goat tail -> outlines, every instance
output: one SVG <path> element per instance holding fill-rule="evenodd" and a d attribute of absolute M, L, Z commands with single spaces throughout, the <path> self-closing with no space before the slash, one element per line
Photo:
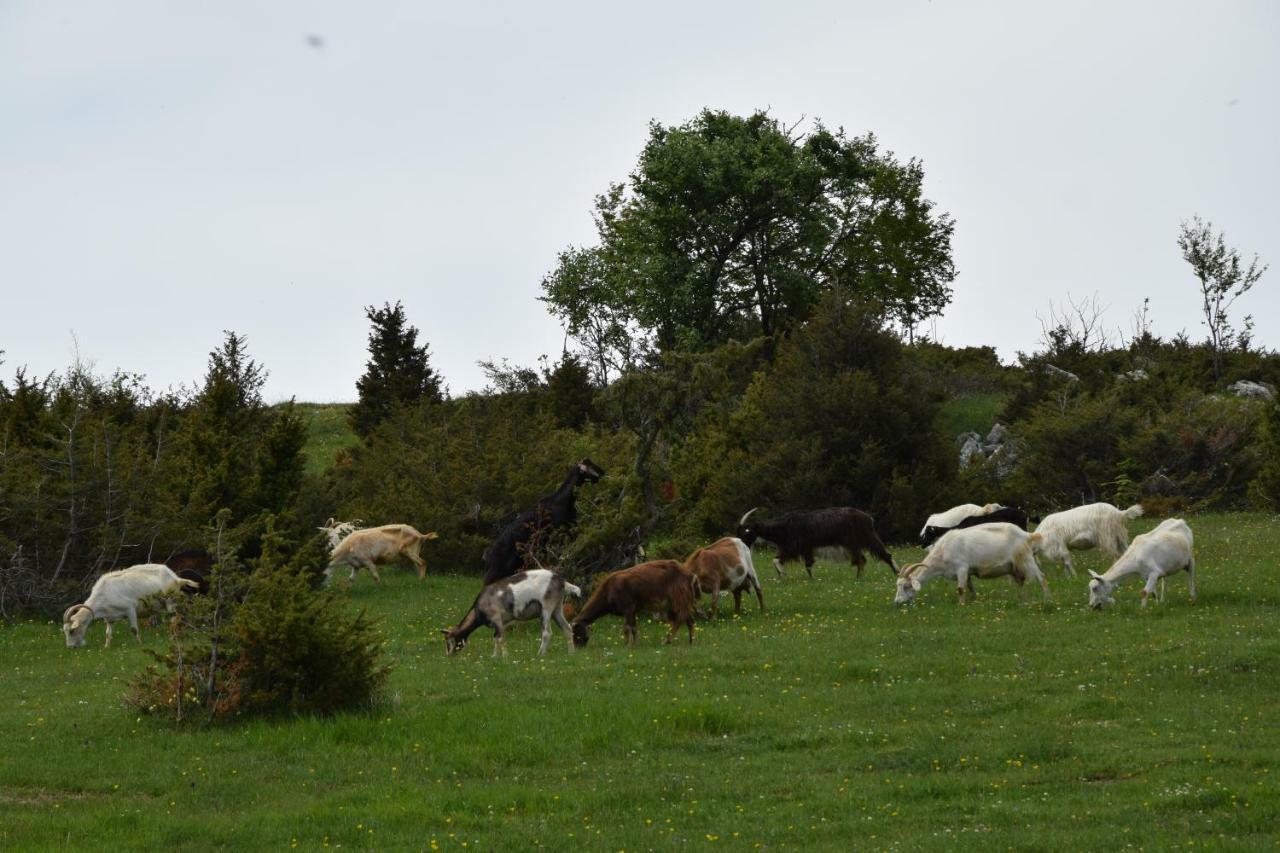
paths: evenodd
<path fill-rule="evenodd" d="M 564 590 L 566 594 L 571 595 L 575 598 L 581 600 L 582 596 L 582 592 L 581 588 L 571 583 L 565 582 L 564 585 Z"/>
<path fill-rule="evenodd" d="M 434 540 L 438 538 L 438 533 L 435 531 L 431 531 L 424 534 L 419 534 L 419 539 L 423 541 Z"/>
<path fill-rule="evenodd" d="M 1140 504 L 1134 504 L 1125 510 L 1121 511 L 1126 520 L 1132 520 L 1144 515 L 1144 507 Z"/>
<path fill-rule="evenodd" d="M 195 581 L 183 578 L 179 578 L 178 582 L 180 587 L 184 586 L 198 591 L 201 585 Z"/>

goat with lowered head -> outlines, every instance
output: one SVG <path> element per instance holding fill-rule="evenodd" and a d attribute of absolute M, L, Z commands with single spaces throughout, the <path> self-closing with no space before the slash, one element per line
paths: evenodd
<path fill-rule="evenodd" d="M 1042 589 L 1042 596 L 1047 599 L 1049 592 L 1048 585 L 1034 558 L 1033 547 L 1039 537 L 1008 523 L 995 523 L 953 530 L 941 537 L 923 561 L 904 568 L 896 582 L 895 604 L 907 604 L 914 601 L 923 583 L 934 577 L 941 576 L 956 580 L 959 602 L 964 605 L 966 592 L 972 590 L 971 579 L 1010 576 L 1020 587 L 1028 578 L 1038 581 Z"/>
<path fill-rule="evenodd" d="M 877 535 L 872 517 L 863 511 L 849 507 L 790 511 L 770 521 L 758 521 L 748 524 L 748 520 L 758 507 L 744 514 L 737 525 L 737 537 L 750 548 L 758 538 L 776 544 L 779 552 L 772 562 L 779 577 L 785 577 L 782 563 L 799 558 L 804 560 L 806 571 L 811 579 L 815 550 L 826 547 L 844 548 L 861 578 L 866 562 L 863 551 L 869 551 L 897 574 L 898 568 L 892 556 Z"/>
<path fill-rule="evenodd" d="M 584 458 L 569 469 L 563 482 L 555 492 L 540 499 L 534 507 L 521 513 L 508 524 L 484 553 L 485 571 L 484 581 L 485 585 L 528 568 L 533 556 L 541 546 L 550 530 L 559 527 L 571 527 L 577 520 L 576 490 L 584 482 L 597 483 L 606 473 L 588 458 Z"/>
<path fill-rule="evenodd" d="M 943 535 L 953 529 L 962 529 L 983 524 L 998 523 L 1011 523 L 1026 531 L 1029 519 L 1027 513 L 1020 508 L 1000 506 L 993 511 L 967 516 L 952 526 L 944 526 L 926 525 L 922 532 L 921 543 L 927 549 Z"/>
<path fill-rule="evenodd" d="M 590 626 L 601 617 L 608 615 L 622 616 L 625 621 L 624 636 L 628 645 L 634 645 L 636 640 L 636 615 L 641 612 L 657 612 L 663 614 L 671 627 L 663 642 L 670 643 L 681 624 L 687 625 L 690 644 L 694 637 L 694 603 L 696 580 L 681 564 L 673 560 L 660 560 L 643 563 L 611 573 L 602 580 L 572 622 L 573 639 L 578 648 L 587 645 L 590 637 Z"/>
<path fill-rule="evenodd" d="M 346 536 L 361 528 L 363 521 L 359 519 L 354 519 L 349 521 L 339 522 L 331 516 L 325 524 L 316 529 L 325 533 L 328 540 L 329 546 L 331 551 L 337 547 Z"/>
<path fill-rule="evenodd" d="M 580 599 L 582 590 L 550 570 L 536 569 L 503 578 L 485 587 L 462 619 L 452 628 L 442 629 L 446 642 L 446 654 L 451 656 L 466 646 L 469 635 L 486 624 L 494 629 L 494 653 L 506 655 L 505 628 L 511 622 L 542 618 L 542 639 L 538 654 L 545 655 L 551 638 L 550 623 L 554 620 L 565 633 L 570 654 L 574 651 L 572 630 L 564 614 L 563 603 L 566 594 Z"/>
<path fill-rule="evenodd" d="M 1074 508 L 1046 516 L 1037 527 L 1036 532 L 1041 535 L 1036 551 L 1050 559 L 1061 560 L 1068 575 L 1075 576 L 1075 571 L 1071 561 L 1070 551 L 1098 548 L 1111 560 L 1117 559 L 1126 549 L 1129 541 L 1126 522 L 1143 515 L 1143 508 L 1139 503 L 1122 510 L 1104 501 Z"/>
<path fill-rule="evenodd" d="M 88 626 L 97 618 L 105 622 L 106 647 L 111 644 L 113 623 L 127 618 L 134 634 L 140 640 L 137 619 L 138 603 L 147 596 L 173 591 L 182 587 L 198 587 L 196 582 L 180 578 L 167 566 L 160 564 L 144 564 L 103 574 L 94 584 L 85 603 L 71 605 L 64 613 L 62 629 L 69 649 L 84 646 Z"/>
<path fill-rule="evenodd" d="M 1191 528 L 1181 519 L 1165 519 L 1153 531 L 1136 536 L 1121 557 L 1103 574 L 1090 571 L 1089 594 L 1089 605 L 1097 610 L 1113 602 L 1112 591 L 1122 578 L 1135 574 L 1146 580 L 1141 595 L 1141 604 L 1144 608 L 1159 582 L 1162 601 L 1164 578 L 1186 569 L 1191 602 L 1196 598 L 1194 571 L 1193 538 Z"/>

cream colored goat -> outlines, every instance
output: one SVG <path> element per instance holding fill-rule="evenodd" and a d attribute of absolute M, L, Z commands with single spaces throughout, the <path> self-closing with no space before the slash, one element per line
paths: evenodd
<path fill-rule="evenodd" d="M 907 604 L 914 600 L 924 582 L 938 575 L 956 580 L 959 602 L 965 603 L 966 591 L 972 591 L 971 577 L 987 578 L 1009 576 L 1020 586 L 1028 579 L 1038 580 L 1045 600 L 1049 594 L 1048 585 L 1034 558 L 1033 547 L 1038 540 L 1038 534 L 1029 534 L 1011 523 L 994 523 L 952 530 L 938 539 L 923 561 L 904 568 L 896 581 L 895 604 Z"/>
<path fill-rule="evenodd" d="M 1149 533 L 1138 535 L 1120 558 L 1103 575 L 1090 571 L 1089 602 L 1091 607 L 1098 609 L 1113 602 L 1112 593 L 1119 581 L 1129 575 L 1137 574 L 1145 580 L 1141 595 L 1141 604 L 1144 608 L 1159 583 L 1161 600 L 1163 600 L 1164 579 L 1185 569 L 1188 574 L 1188 583 L 1191 602 L 1195 601 L 1196 595 L 1194 571 L 1193 536 L 1191 529 L 1183 519 L 1165 519 Z"/>
<path fill-rule="evenodd" d="M 1061 561 L 1069 575 L 1074 576 L 1075 572 L 1069 551 L 1098 548 L 1111 560 L 1117 559 L 1127 548 L 1129 542 L 1126 522 L 1141 516 L 1144 510 L 1138 503 L 1123 511 L 1108 503 L 1100 502 L 1077 507 L 1046 516 L 1035 530 L 1042 537 L 1035 549 L 1049 559 Z"/>
<path fill-rule="evenodd" d="M 389 524 L 378 527 L 356 530 L 345 537 L 333 550 L 329 564 L 325 571 L 326 583 L 330 580 L 334 569 L 344 565 L 350 568 L 350 579 L 354 580 L 357 570 L 362 567 L 368 569 L 375 581 L 380 581 L 377 565 L 403 557 L 413 563 L 420 579 L 425 577 L 426 566 L 419 553 L 421 542 L 438 538 L 435 532 L 423 534 L 408 524 Z"/>

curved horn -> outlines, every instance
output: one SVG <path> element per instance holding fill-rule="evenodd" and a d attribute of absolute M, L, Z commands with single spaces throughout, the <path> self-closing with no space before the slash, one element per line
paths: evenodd
<path fill-rule="evenodd" d="M 738 527 L 741 527 L 746 521 L 749 516 L 760 508 L 758 505 L 757 507 L 753 508 L 744 514 L 741 518 L 738 523 Z"/>
<path fill-rule="evenodd" d="M 91 619 L 95 616 L 93 609 L 86 604 L 81 603 L 70 606 L 65 612 L 64 610 L 63 623 L 67 622 L 71 614 L 75 612 L 79 609 L 84 609 L 89 612 Z"/>

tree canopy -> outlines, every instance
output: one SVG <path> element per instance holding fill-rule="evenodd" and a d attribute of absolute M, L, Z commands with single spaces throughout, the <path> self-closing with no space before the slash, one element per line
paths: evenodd
<path fill-rule="evenodd" d="M 416 344 L 418 330 L 409 324 L 402 305 L 398 300 L 394 307 L 386 302 L 382 308 L 367 305 L 365 312 L 372 325 L 368 341 L 369 358 L 365 372 L 356 382 L 359 400 L 349 411 L 349 421 L 357 434 L 365 438 L 399 406 L 414 404 L 420 400 L 439 402 L 443 397 L 440 376 L 430 367 L 428 346 Z"/>
<path fill-rule="evenodd" d="M 823 293 L 834 287 L 882 303 L 891 319 L 908 327 L 940 312 L 950 300 L 952 220 L 922 196 L 923 167 L 916 159 L 901 164 L 890 152 L 881 152 L 873 135 L 851 137 L 818 124 L 802 135 L 761 111 L 746 118 L 708 109 L 683 126 L 665 127 L 655 121 L 633 174 L 597 198 L 594 211 L 599 245 L 566 249 L 543 282 L 544 300 L 584 348 L 599 381 L 629 366 L 645 344 L 662 349 L 704 349 L 727 341 L 783 331 L 808 318 Z"/>

